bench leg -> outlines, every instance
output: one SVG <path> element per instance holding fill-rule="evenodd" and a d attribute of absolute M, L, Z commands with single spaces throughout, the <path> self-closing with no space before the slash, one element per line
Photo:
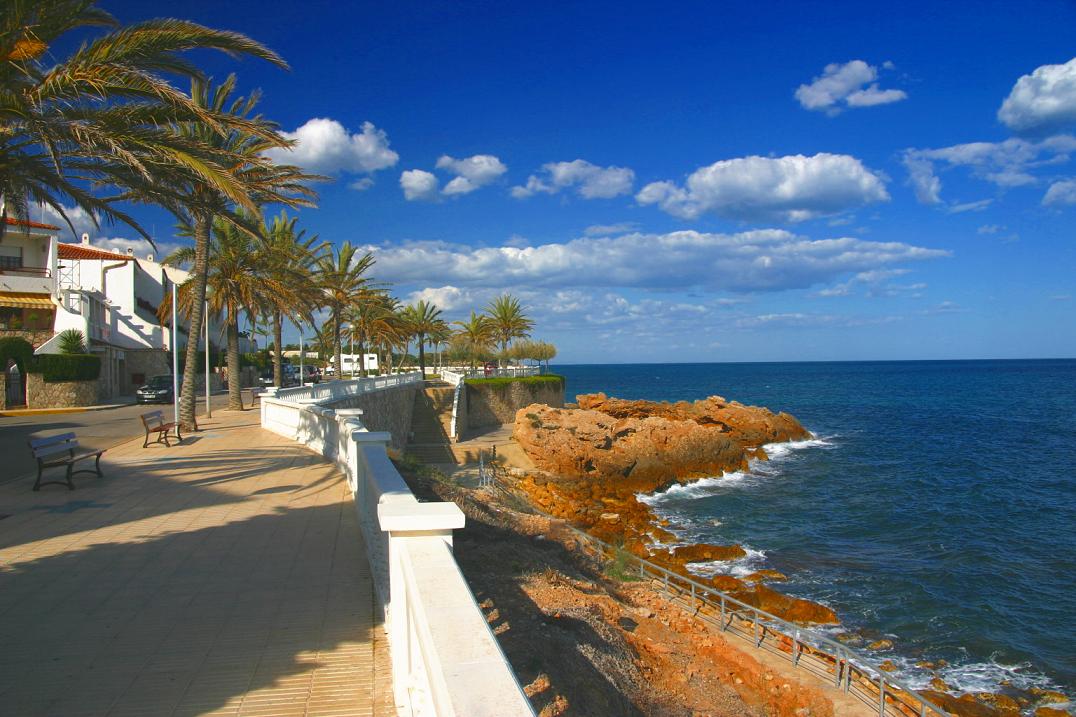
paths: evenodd
<path fill-rule="evenodd" d="M 166 447 L 170 447 L 169 436 L 168 432 L 169 431 L 165 430 L 158 433 L 158 442 L 163 441 L 165 443 Z"/>
<path fill-rule="evenodd" d="M 33 487 L 33 491 L 40 491 L 40 486 L 43 470 L 39 463 L 38 469 L 37 478 Z"/>
<path fill-rule="evenodd" d="M 151 431 L 147 428 L 144 442 L 143 447 L 144 448 L 148 447 L 149 438 L 150 432 Z"/>
<path fill-rule="evenodd" d="M 97 454 L 95 461 L 95 469 L 98 477 L 104 477 L 100 467 L 101 454 Z"/>
<path fill-rule="evenodd" d="M 66 480 L 69 490 L 74 490 L 75 488 L 72 477 L 73 463 L 68 463 L 66 470 Z"/>

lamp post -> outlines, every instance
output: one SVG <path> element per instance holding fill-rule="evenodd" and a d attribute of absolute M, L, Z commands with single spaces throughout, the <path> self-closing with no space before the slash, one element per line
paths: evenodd
<path fill-rule="evenodd" d="M 304 339 L 300 327 L 300 354 L 299 356 L 300 360 L 299 383 L 301 388 L 304 384 L 304 360 L 305 348 Z"/>
<path fill-rule="evenodd" d="M 205 385 L 206 417 L 212 419 L 210 381 L 210 339 L 208 301 L 206 301 L 204 311 L 205 335 Z"/>
<path fill-rule="evenodd" d="M 178 366 L 177 325 L 178 304 L 177 285 L 172 281 L 172 334 L 171 339 L 173 358 L 173 392 L 174 414 L 174 425 L 179 426 L 179 399 Z"/>

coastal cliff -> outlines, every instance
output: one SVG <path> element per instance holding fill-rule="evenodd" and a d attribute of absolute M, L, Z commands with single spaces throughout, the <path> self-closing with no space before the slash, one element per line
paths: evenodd
<path fill-rule="evenodd" d="M 706 580 L 690 573 L 691 564 L 740 559 L 746 554 L 741 546 L 700 545 L 665 548 L 677 538 L 661 527 L 651 509 L 635 497 L 682 483 L 746 468 L 750 459 L 766 459 L 764 444 L 811 438 L 810 433 L 791 415 L 729 401 L 717 395 L 694 403 L 676 403 L 620 400 L 600 393 L 578 396 L 578 408 L 552 408 L 538 403 L 522 409 L 516 415 L 514 438 L 542 473 L 525 477 L 519 485 L 543 511 L 570 522 L 601 539 L 618 544 L 634 554 L 682 574 Z M 716 588 L 785 619 L 802 624 L 835 624 L 839 621 L 831 609 L 814 602 L 788 597 L 759 583 L 780 577 L 763 573 L 744 581 L 724 574 L 708 578 Z"/>

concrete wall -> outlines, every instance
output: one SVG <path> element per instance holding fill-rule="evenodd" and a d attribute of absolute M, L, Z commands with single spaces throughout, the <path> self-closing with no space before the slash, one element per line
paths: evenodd
<path fill-rule="evenodd" d="M 364 412 L 360 419 L 369 431 L 386 431 L 392 435 L 391 446 L 397 450 L 403 450 L 407 442 L 411 427 L 415 395 L 421 383 L 404 386 L 347 397 L 327 405 L 333 409 L 352 408 L 361 408 Z"/>
<path fill-rule="evenodd" d="M 457 426 L 464 426 L 468 429 L 475 429 L 514 423 L 516 413 L 519 409 L 534 403 L 545 404 L 559 409 L 564 406 L 564 380 L 557 382 L 550 381 L 532 382 L 525 379 L 511 381 L 505 384 L 475 384 L 467 382 L 460 406 L 457 411 Z"/>
<path fill-rule="evenodd" d="M 79 407 L 97 405 L 99 401 L 99 380 L 52 382 L 45 382 L 41 374 L 35 373 L 28 373 L 25 378 L 27 382 L 27 407 L 33 409 Z"/>

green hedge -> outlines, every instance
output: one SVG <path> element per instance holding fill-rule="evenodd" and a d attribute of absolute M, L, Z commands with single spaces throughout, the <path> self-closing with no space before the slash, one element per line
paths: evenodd
<path fill-rule="evenodd" d="M 99 356 L 87 354 L 42 354 L 33 357 L 29 367 L 29 372 L 42 374 L 44 381 L 50 382 L 95 380 L 100 376 L 101 362 Z"/>
<path fill-rule="evenodd" d="M 502 388 L 516 383 L 537 385 L 548 384 L 564 384 L 565 380 L 563 376 L 551 374 L 546 375 L 519 377 L 507 377 L 473 378 L 465 380 L 465 384 L 479 387 Z"/>
<path fill-rule="evenodd" d="M 8 364 L 8 360 L 13 358 L 21 373 L 25 375 L 27 367 L 31 362 L 33 355 L 33 347 L 29 342 L 20 337 L 5 337 L 0 339 L 0 371 L 6 370 Z"/>

